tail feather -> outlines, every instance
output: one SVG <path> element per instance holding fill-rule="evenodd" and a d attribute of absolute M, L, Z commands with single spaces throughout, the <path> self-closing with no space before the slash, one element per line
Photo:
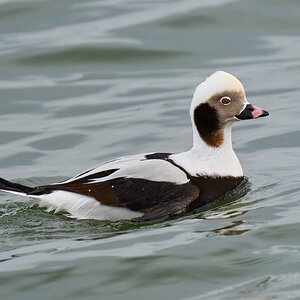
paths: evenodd
<path fill-rule="evenodd" d="M 7 192 L 21 194 L 26 195 L 31 192 L 32 192 L 34 188 L 23 185 L 16 183 L 11 182 L 6 180 L 2 178 L 0 178 L 0 190 L 6 191 Z"/>

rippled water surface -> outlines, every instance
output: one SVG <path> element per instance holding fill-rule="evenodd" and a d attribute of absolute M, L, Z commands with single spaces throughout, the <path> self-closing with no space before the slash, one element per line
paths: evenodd
<path fill-rule="evenodd" d="M 300 299 L 300 206 L 299 165 L 300 131 L 299 123 L 300 103 L 299 79 L 300 75 L 300 2 L 295 0 L 238 1 L 230 0 L 158 0 L 154 1 L 138 0 L 84 1 L 72 0 L 0 0 L 0 160 L 1 176 L 29 185 L 45 184 L 64 179 L 109 159 L 124 155 L 150 151 L 183 151 L 191 146 L 191 131 L 188 110 L 194 87 L 214 70 L 223 69 L 236 75 L 244 82 L 250 102 L 256 103 L 270 112 L 270 117 L 236 124 L 233 135 L 235 148 L 248 178 L 247 195 L 233 201 L 225 201 L 208 211 L 161 223 L 137 225 L 129 222 L 78 221 L 63 215 L 50 214 L 35 206 L 35 201 L 0 193 L 0 299 L 178 299 L 187 300 L 212 299 Z"/>

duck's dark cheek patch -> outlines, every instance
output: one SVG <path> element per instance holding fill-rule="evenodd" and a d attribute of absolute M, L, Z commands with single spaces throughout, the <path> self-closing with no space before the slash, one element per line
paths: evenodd
<path fill-rule="evenodd" d="M 203 103 L 196 108 L 194 112 L 194 121 L 198 132 L 203 140 L 209 145 L 213 147 L 219 147 L 223 142 L 223 133 L 221 130 L 217 112 L 215 108 L 211 107 L 208 103 Z"/>

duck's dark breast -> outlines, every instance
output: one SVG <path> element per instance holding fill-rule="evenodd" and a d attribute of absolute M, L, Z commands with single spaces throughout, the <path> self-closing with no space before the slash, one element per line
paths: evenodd
<path fill-rule="evenodd" d="M 199 196 L 194 200 L 187 206 L 186 211 L 191 211 L 195 209 L 206 205 L 215 201 L 217 198 L 222 196 L 228 192 L 233 190 L 243 181 L 244 177 L 242 176 L 238 177 L 228 176 L 218 177 L 200 176 L 193 176 L 188 173 L 184 168 L 176 164 L 170 157 L 170 153 L 154 153 L 145 157 L 148 159 L 162 159 L 167 161 L 177 167 L 185 173 L 190 180 L 190 183 L 198 188 L 199 192 Z"/>
<path fill-rule="evenodd" d="M 213 202 L 219 197 L 220 197 L 226 193 L 233 190 L 242 182 L 244 177 L 234 177 L 230 176 L 226 177 L 210 177 L 201 176 L 197 177 L 190 177 L 191 183 L 199 188 L 200 192 L 199 196 L 187 207 L 187 211 L 191 211 L 195 209 L 203 206 Z"/>

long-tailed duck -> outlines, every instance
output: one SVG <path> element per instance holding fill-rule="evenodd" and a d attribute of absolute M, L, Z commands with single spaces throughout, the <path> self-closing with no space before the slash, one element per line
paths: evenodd
<path fill-rule="evenodd" d="M 190 108 L 193 134 L 193 145 L 191 149 L 182 153 L 151 153 L 127 156 L 110 161 L 97 168 L 91 169 L 63 182 L 34 187 L 30 187 L 8 181 L 0 178 L 0 189 L 4 191 L 19 194 L 39 200 L 40 206 L 47 207 L 48 211 L 65 211 L 75 218 L 82 219 L 114 220 L 127 219 L 150 220 L 186 212 L 213 202 L 216 198 L 237 187 L 243 179 L 243 172 L 239 161 L 232 147 L 231 134 L 231 129 L 234 122 L 240 120 L 253 119 L 269 115 L 267 111 L 248 103 L 242 83 L 232 75 L 222 71 L 214 73 L 198 86 L 195 91 Z"/>

